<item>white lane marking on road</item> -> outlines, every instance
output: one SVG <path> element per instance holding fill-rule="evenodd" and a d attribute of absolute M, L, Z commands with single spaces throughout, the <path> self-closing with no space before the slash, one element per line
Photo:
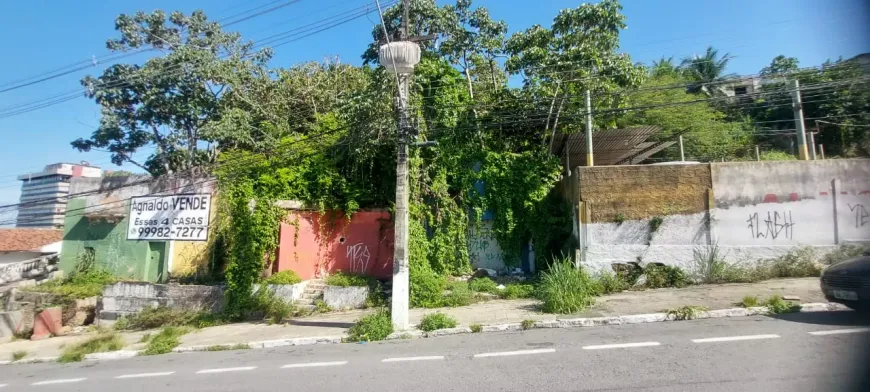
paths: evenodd
<path fill-rule="evenodd" d="M 661 344 L 658 342 L 640 342 L 636 343 L 611 344 L 599 345 L 595 345 L 585 346 L 581 348 L 588 350 L 610 349 L 623 348 L 646 347 L 654 346 L 658 346 Z"/>
<path fill-rule="evenodd" d="M 347 361 L 336 361 L 332 362 L 315 362 L 305 363 L 291 364 L 285 365 L 281 367 L 282 369 L 293 368 L 316 367 L 335 366 L 339 366 L 344 365 L 348 363 Z"/>
<path fill-rule="evenodd" d="M 392 362 L 415 361 L 438 360 L 442 360 L 446 357 L 442 356 L 418 356 L 414 357 L 401 357 L 387 358 L 382 360 L 381 362 L 386 363 Z"/>
<path fill-rule="evenodd" d="M 524 350 L 501 352 L 497 352 L 477 354 L 472 357 L 476 358 L 492 357 L 505 356 L 528 355 L 551 353 L 554 353 L 556 350 L 552 348 L 548 349 L 538 349 Z"/>
<path fill-rule="evenodd" d="M 707 343 L 718 342 L 735 341 L 754 340 L 767 339 L 780 338 L 780 336 L 775 334 L 763 334 L 759 335 L 749 335 L 739 336 L 721 337 L 713 338 L 693 339 L 692 342 L 697 343 Z"/>
<path fill-rule="evenodd" d="M 175 373 L 175 371 L 170 371 L 168 372 L 143 373 L 135 374 L 131 374 L 123 375 L 115 377 L 117 379 L 141 378 L 166 376 L 171 375 Z"/>
<path fill-rule="evenodd" d="M 195 373 L 197 374 L 201 374 L 220 373 L 227 372 L 246 371 L 253 370 L 257 368 L 256 366 L 251 366 L 249 367 L 240 367 L 226 368 L 204 369 Z"/>
<path fill-rule="evenodd" d="M 859 333 L 870 332 L 870 328 L 856 328 L 852 329 L 828 330 L 809 332 L 809 334 L 817 336 L 833 335 L 838 334 L 844 334 Z"/>
<path fill-rule="evenodd" d="M 35 382 L 30 385 L 34 386 L 47 385 L 67 383 L 73 383 L 83 381 L 87 379 L 85 378 L 75 378 L 73 379 L 65 379 L 49 380 L 45 381 Z"/>

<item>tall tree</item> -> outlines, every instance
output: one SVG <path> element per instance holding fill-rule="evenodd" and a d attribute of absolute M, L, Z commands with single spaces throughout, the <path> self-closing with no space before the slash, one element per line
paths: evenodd
<path fill-rule="evenodd" d="M 681 68 L 688 79 L 694 83 L 690 88 L 690 92 L 697 93 L 702 92 L 708 95 L 719 95 L 724 94 L 722 88 L 716 83 L 728 79 L 732 78 L 736 75 L 725 73 L 729 62 L 733 58 L 728 52 L 719 57 L 719 51 L 711 46 L 708 46 L 704 54 L 701 56 L 696 55 L 684 58 L 681 65 Z"/>
<path fill-rule="evenodd" d="M 224 32 L 218 23 L 209 21 L 203 12 L 197 10 L 188 16 L 176 11 L 168 16 L 161 10 L 148 14 L 140 12 L 133 15 L 119 15 L 114 26 L 121 36 L 107 41 L 107 47 L 112 53 L 151 49 L 164 54 L 147 60 L 144 64 L 116 64 L 106 69 L 100 77 L 85 77 L 81 83 L 87 90 L 87 95 L 100 105 L 102 116 L 99 126 L 88 139 L 80 138 L 71 143 L 77 150 L 106 149 L 112 153 L 112 161 L 117 164 L 129 162 L 154 175 L 187 170 L 215 160 L 215 143 L 220 142 L 205 132 L 208 124 L 221 116 L 221 101 L 227 93 L 226 86 L 231 77 L 237 79 L 264 72 L 265 65 L 271 55 L 270 50 L 254 50 L 252 43 L 242 42 L 238 34 Z M 154 146 L 154 152 L 143 162 L 135 161 L 131 156 L 140 149 Z"/>

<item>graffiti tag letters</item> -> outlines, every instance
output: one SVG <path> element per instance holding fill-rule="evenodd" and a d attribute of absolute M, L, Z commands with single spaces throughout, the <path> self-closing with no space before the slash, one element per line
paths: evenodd
<path fill-rule="evenodd" d="M 753 213 L 746 222 L 752 234 L 753 238 L 768 238 L 774 240 L 780 238 L 792 239 L 793 237 L 795 224 L 790 211 L 785 211 L 781 213 L 777 211 L 772 212 L 768 211 L 765 218 L 764 214 L 759 217 L 759 213 Z"/>
<path fill-rule="evenodd" d="M 350 260 L 351 273 L 363 274 L 367 273 L 371 256 L 368 247 L 363 243 L 359 243 L 347 247 L 346 255 Z"/>
<path fill-rule="evenodd" d="M 848 204 L 850 211 L 855 212 L 855 228 L 859 228 L 867 225 L 870 220 L 870 214 L 863 204 L 858 204 L 854 205 Z"/>

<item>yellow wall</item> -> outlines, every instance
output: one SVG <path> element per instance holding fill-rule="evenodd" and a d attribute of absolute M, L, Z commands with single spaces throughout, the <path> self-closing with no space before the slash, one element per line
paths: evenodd
<path fill-rule="evenodd" d="M 210 223 L 208 241 L 171 241 L 170 250 L 171 256 L 169 269 L 170 275 L 175 278 L 191 276 L 197 273 L 208 273 L 210 266 L 211 248 L 214 244 L 214 230 L 216 230 L 216 217 L 218 208 L 217 203 L 217 194 L 213 192 L 211 200 L 212 204 L 210 212 Z"/>

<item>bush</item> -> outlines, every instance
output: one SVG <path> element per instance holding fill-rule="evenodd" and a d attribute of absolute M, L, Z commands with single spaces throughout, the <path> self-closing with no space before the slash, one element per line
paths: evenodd
<path fill-rule="evenodd" d="M 276 324 L 281 323 L 294 314 L 295 308 L 293 305 L 276 296 L 274 292 L 264 285 L 262 285 L 255 294 L 254 301 L 254 310 L 250 313 L 261 313 L 263 318 L 272 324 Z"/>
<path fill-rule="evenodd" d="M 383 340 L 393 332 L 393 327 L 390 312 L 385 309 L 380 309 L 374 313 L 363 317 L 357 321 L 354 325 L 349 328 L 348 333 L 348 341 L 378 341 Z"/>
<path fill-rule="evenodd" d="M 301 278 L 292 270 L 287 270 L 278 272 L 263 280 L 263 284 L 280 285 L 292 285 L 302 282 Z"/>
<path fill-rule="evenodd" d="M 372 278 L 362 275 L 340 272 L 342 271 L 337 271 L 336 273 L 329 276 L 325 279 L 325 283 L 330 286 L 349 287 L 362 287 L 369 286 Z"/>
<path fill-rule="evenodd" d="M 115 323 L 114 328 L 117 330 L 142 330 L 158 328 L 168 326 L 188 326 L 196 328 L 202 328 L 222 324 L 226 322 L 220 315 L 205 311 L 195 311 L 191 310 L 175 309 L 163 306 L 145 308 L 138 313 L 121 318 Z"/>
<path fill-rule="evenodd" d="M 12 361 L 17 361 L 22 359 L 28 355 L 28 352 L 26 351 L 14 351 L 12 355 Z"/>
<path fill-rule="evenodd" d="M 867 246 L 853 245 L 841 245 L 834 251 L 826 254 L 822 259 L 822 263 L 826 265 L 831 265 L 838 262 L 861 256 L 868 248 Z"/>
<path fill-rule="evenodd" d="M 61 279 L 51 280 L 42 284 L 26 288 L 24 290 L 50 293 L 60 297 L 75 299 L 82 299 L 101 295 L 105 286 L 116 283 L 119 280 L 109 272 L 97 266 L 96 262 L 92 253 L 85 252 L 80 255 L 74 270 L 70 273 L 68 277 Z"/>
<path fill-rule="evenodd" d="M 629 288 L 629 286 L 627 282 L 615 274 L 611 273 L 605 271 L 598 275 L 596 278 L 603 294 L 607 294 L 616 293 L 623 291 Z"/>
<path fill-rule="evenodd" d="M 473 324 L 469 326 L 472 333 L 478 333 L 482 332 L 482 325 L 480 324 Z"/>
<path fill-rule="evenodd" d="M 419 327 L 422 330 L 428 332 L 440 329 L 451 328 L 455 328 L 457 324 L 457 320 L 445 314 L 439 313 L 434 313 L 426 315 L 422 318 Z"/>
<path fill-rule="evenodd" d="M 700 306 L 687 305 L 682 307 L 670 309 L 667 312 L 668 317 L 670 317 L 674 320 L 691 320 L 697 318 L 701 312 L 709 310 L 708 308 Z"/>
<path fill-rule="evenodd" d="M 446 286 L 446 279 L 425 266 L 417 266 L 412 264 L 410 270 L 410 306 L 415 307 L 432 308 L 441 306 L 443 294 Z"/>
<path fill-rule="evenodd" d="M 569 260 L 562 260 L 552 264 L 547 272 L 542 273 L 540 283 L 537 294 L 542 303 L 541 307 L 544 312 L 551 313 L 572 313 L 582 311 L 594 304 L 594 297 L 600 293 L 601 289 L 597 284 L 584 270 L 576 268 Z"/>
<path fill-rule="evenodd" d="M 505 286 L 505 289 L 500 290 L 499 294 L 501 298 L 506 299 L 531 298 L 535 296 L 535 286 L 531 284 L 527 283 L 510 283 Z"/>
<path fill-rule="evenodd" d="M 490 278 L 486 277 L 472 279 L 469 283 L 469 287 L 472 291 L 477 292 L 485 293 L 498 294 L 500 290 L 498 288 L 498 284 Z"/>
<path fill-rule="evenodd" d="M 777 294 L 768 298 L 763 304 L 768 308 L 769 313 L 774 314 L 794 313 L 801 311 L 801 305 L 784 300 L 782 296 Z"/>
<path fill-rule="evenodd" d="M 675 287 L 679 288 L 687 286 L 692 283 L 687 274 L 681 269 L 675 266 L 659 265 L 648 265 L 644 270 L 646 275 L 647 281 L 646 285 L 650 288 L 654 288 Z"/>
<path fill-rule="evenodd" d="M 116 333 L 105 333 L 78 344 L 67 347 L 59 358 L 57 362 L 65 363 L 82 361 L 87 354 L 103 352 L 118 351 L 124 347 L 124 343 L 121 337 Z"/>
<path fill-rule="evenodd" d="M 821 268 L 816 262 L 817 258 L 816 253 L 811 247 L 803 247 L 798 249 L 790 251 L 785 255 L 773 260 L 770 266 L 770 277 L 775 278 L 806 277 L 818 277 L 821 273 Z"/>
<path fill-rule="evenodd" d="M 465 306 L 472 304 L 474 301 L 474 294 L 469 287 L 469 284 L 465 282 L 453 282 L 450 289 L 450 293 L 442 298 L 440 305 L 452 307 Z"/>
<path fill-rule="evenodd" d="M 523 330 L 527 330 L 533 328 L 536 322 L 535 320 L 528 319 L 521 321 L 521 326 Z"/>
<path fill-rule="evenodd" d="M 151 338 L 145 350 L 139 355 L 156 355 L 168 353 L 181 344 L 180 337 L 190 332 L 191 329 L 187 327 L 165 327 L 156 335 Z"/>

